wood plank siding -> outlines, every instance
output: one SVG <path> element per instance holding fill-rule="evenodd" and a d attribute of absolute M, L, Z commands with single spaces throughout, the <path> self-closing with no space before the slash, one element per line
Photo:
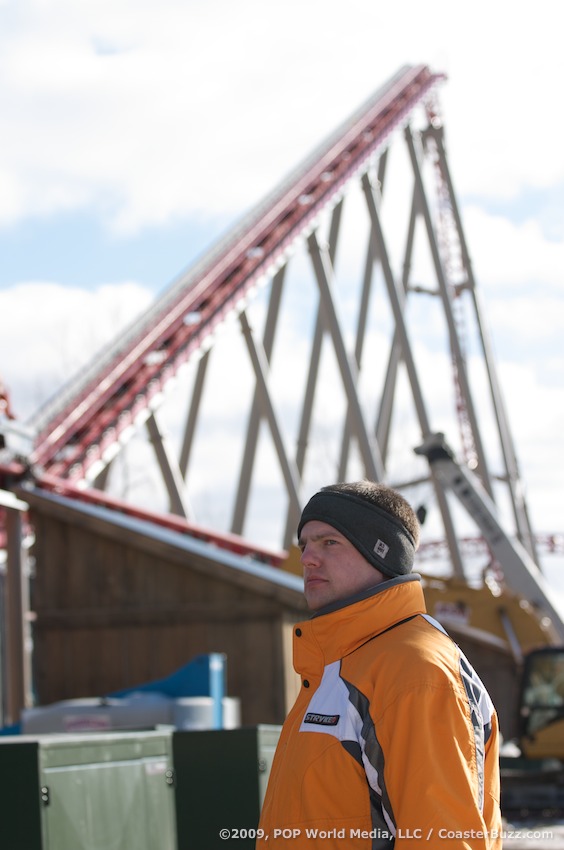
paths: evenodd
<path fill-rule="evenodd" d="M 240 698 L 243 724 L 282 723 L 295 689 L 288 633 L 290 625 L 307 615 L 299 579 L 272 567 L 254 563 L 171 531 L 60 497 L 35 491 L 27 495 L 35 533 L 32 599 L 34 685 L 38 704 L 82 697 L 100 696 L 169 675 L 200 653 L 221 652 L 227 656 L 228 696 Z"/>

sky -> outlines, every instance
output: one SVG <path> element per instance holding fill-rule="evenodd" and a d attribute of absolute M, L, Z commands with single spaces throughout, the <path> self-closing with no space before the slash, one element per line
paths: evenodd
<path fill-rule="evenodd" d="M 236 0 L 0 0 L 0 376 L 10 392 L 14 412 L 24 421 L 80 365 L 158 295 L 244 213 L 268 193 L 369 96 L 404 65 L 422 63 L 448 76 L 440 91 L 449 162 L 490 332 L 533 522 L 538 532 L 563 532 L 564 406 L 564 356 L 561 333 L 564 322 L 564 169 L 561 94 L 564 66 L 556 3 L 540 0 L 533 5 L 478 0 L 469 6 L 440 0 L 383 3 L 378 0 Z"/>

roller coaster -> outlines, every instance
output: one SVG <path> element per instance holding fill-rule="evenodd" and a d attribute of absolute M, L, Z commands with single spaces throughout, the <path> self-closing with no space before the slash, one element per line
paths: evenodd
<path fill-rule="evenodd" d="M 489 570 L 512 594 L 526 594 L 540 621 L 549 618 L 557 641 L 564 637 L 564 626 L 539 568 L 539 550 L 563 552 L 562 534 L 536 536 L 531 527 L 517 457 L 447 157 L 439 94 L 446 76 L 420 65 L 403 67 L 274 190 L 164 291 L 150 309 L 44 404 L 26 424 L 14 420 L 3 388 L 0 409 L 0 484 L 3 495 L 6 605 L 20 605 L 13 578 L 22 574 L 23 541 L 35 534 L 26 517 L 26 494 L 50 493 L 166 527 L 237 555 L 279 568 L 287 567 L 297 516 L 312 490 L 331 480 L 366 476 L 401 488 L 426 517 L 420 557 L 421 565 L 442 561 L 444 576 L 475 585 Z M 461 503 L 429 453 L 415 450 L 443 431 L 459 467 L 484 495 L 504 539 L 517 546 L 524 572 L 500 555 L 474 509 Z M 134 492 L 123 470 L 150 468 L 150 484 Z M 7 617 L 21 638 L 21 621 Z M 208 510 L 220 492 L 222 506 Z"/>

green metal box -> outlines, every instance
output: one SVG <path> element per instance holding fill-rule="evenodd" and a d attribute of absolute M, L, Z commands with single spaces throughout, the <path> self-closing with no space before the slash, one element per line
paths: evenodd
<path fill-rule="evenodd" d="M 193 731 L 177 731 L 173 733 L 173 754 L 176 782 L 176 807 L 178 850 L 224 850 L 228 847 L 235 847 L 239 850 L 253 850 L 260 812 L 276 746 L 280 735 L 281 726 L 259 725 L 227 730 Z"/>
<path fill-rule="evenodd" d="M 171 730 L 145 732 L 71 735 L 17 736 L 0 739 L 0 823 L 2 850 L 140 850 L 177 850 Z"/>

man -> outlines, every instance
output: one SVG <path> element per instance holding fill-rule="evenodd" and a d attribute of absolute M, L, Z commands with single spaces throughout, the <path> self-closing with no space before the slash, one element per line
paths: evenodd
<path fill-rule="evenodd" d="M 301 692 L 285 722 L 274 759 L 259 826 L 258 848 L 345 850 L 385 848 L 457 848 L 491 850 L 501 848 L 497 716 L 487 692 L 466 659 L 439 624 L 427 615 L 419 575 L 410 574 L 420 534 L 417 518 L 403 496 L 388 487 L 368 481 L 327 486 L 313 496 L 304 509 L 298 529 L 304 576 L 305 597 L 314 617 L 294 628 L 294 665 L 302 680 Z"/>

